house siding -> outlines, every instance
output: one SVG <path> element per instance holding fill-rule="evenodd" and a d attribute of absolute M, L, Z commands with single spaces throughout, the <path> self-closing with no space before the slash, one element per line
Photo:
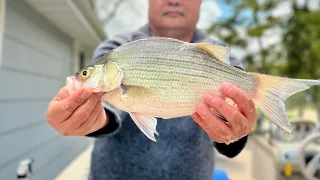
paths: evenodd
<path fill-rule="evenodd" d="M 0 154 L 0 179 L 15 179 L 17 166 L 22 159 L 27 158 L 33 158 L 35 161 L 33 165 L 33 174 L 31 179 L 53 179 L 64 168 L 69 164 L 71 160 L 87 147 L 90 139 L 82 137 L 63 137 L 52 128 L 46 121 L 46 112 L 48 104 L 61 87 L 65 86 L 65 78 L 73 73 L 73 56 L 72 39 L 62 33 L 53 26 L 45 19 L 28 6 L 23 1 L 17 0 L 6 1 L 6 10 L 2 49 L 2 57 L 0 67 L 0 109 L 1 113 L 0 140 L 1 147 Z"/>

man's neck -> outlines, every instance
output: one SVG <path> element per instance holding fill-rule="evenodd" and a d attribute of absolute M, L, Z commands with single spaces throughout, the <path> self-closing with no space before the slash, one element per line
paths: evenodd
<path fill-rule="evenodd" d="M 191 42 L 193 38 L 194 32 L 193 30 L 187 31 L 189 30 L 179 30 L 175 29 L 159 28 L 153 27 L 151 24 L 150 27 L 152 36 L 156 36 L 165 37 L 174 38 L 183 41 L 187 42 Z"/>

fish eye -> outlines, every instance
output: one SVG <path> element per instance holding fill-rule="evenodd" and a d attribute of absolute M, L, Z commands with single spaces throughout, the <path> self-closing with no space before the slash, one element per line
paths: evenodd
<path fill-rule="evenodd" d="M 86 69 L 87 70 L 83 70 L 80 74 L 82 78 L 88 78 L 86 77 L 90 76 L 90 71 Z"/>

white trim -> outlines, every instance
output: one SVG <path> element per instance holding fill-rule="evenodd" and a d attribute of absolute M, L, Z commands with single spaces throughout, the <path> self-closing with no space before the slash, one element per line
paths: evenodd
<path fill-rule="evenodd" d="M 76 6 L 72 0 L 65 0 L 66 4 L 67 3 L 69 7 L 74 13 L 83 24 L 85 27 L 91 34 L 97 42 L 98 43 L 100 43 L 102 41 L 99 37 L 98 35 L 92 27 L 88 22 L 81 12 Z"/>
<path fill-rule="evenodd" d="M 74 39 L 72 44 L 73 50 L 73 56 L 72 71 L 73 73 L 77 72 L 79 69 L 79 58 L 78 56 L 80 47 L 79 49 L 79 42 L 75 40 Z"/>
<path fill-rule="evenodd" d="M 3 43 L 4 33 L 5 27 L 4 29 L 5 25 L 5 21 L 6 7 L 6 0 L 0 0 L 0 66 L 2 63 L 2 59 Z"/>

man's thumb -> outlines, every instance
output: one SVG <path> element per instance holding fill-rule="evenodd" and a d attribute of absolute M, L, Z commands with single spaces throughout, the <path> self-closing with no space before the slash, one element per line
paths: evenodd
<path fill-rule="evenodd" d="M 61 105 L 67 107 L 67 111 L 72 112 L 78 107 L 82 104 L 89 98 L 92 93 L 93 92 L 91 88 L 85 88 L 87 89 L 83 89 L 76 91 L 73 93 L 68 97 L 61 101 L 60 102 Z"/>

